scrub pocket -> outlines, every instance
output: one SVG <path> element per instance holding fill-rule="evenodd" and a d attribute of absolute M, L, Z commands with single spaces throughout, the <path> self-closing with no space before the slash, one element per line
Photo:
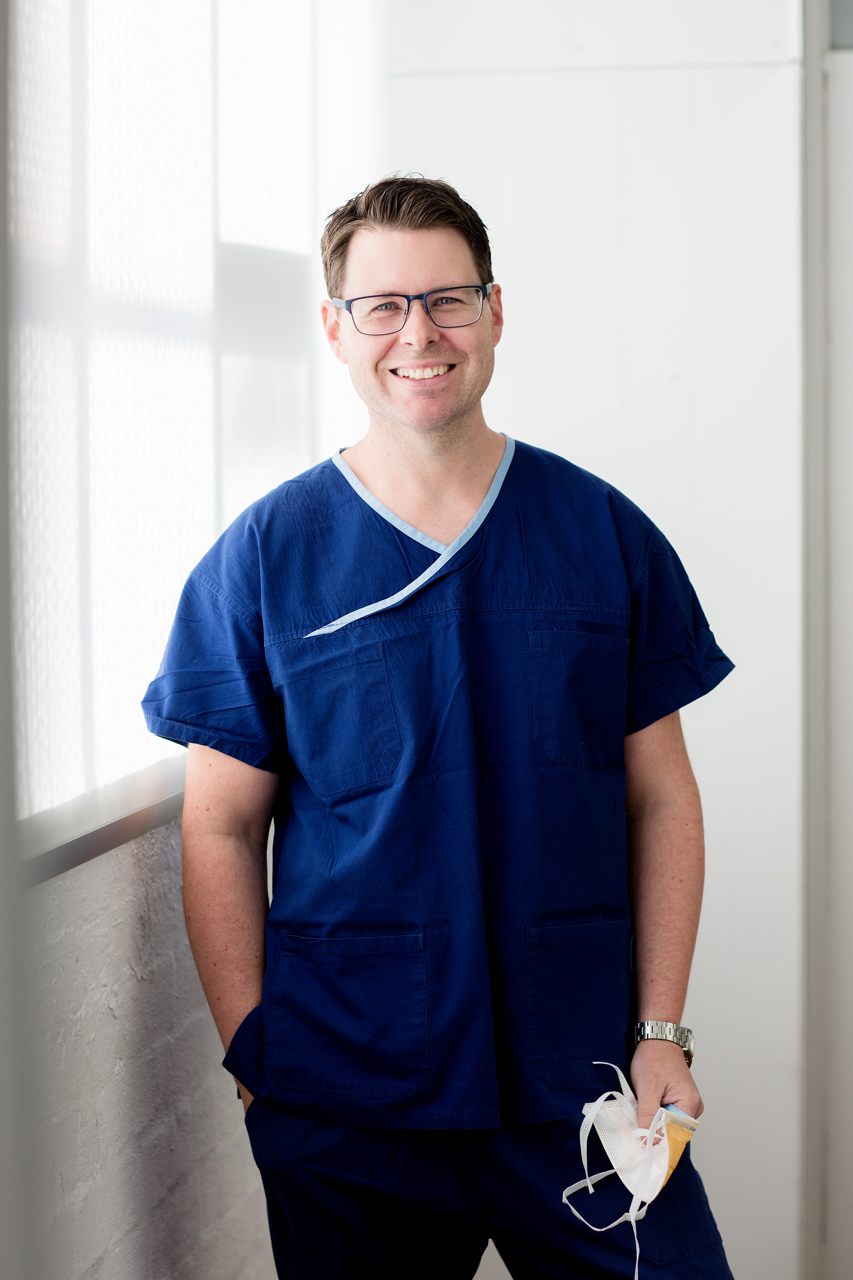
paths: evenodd
<path fill-rule="evenodd" d="M 264 1025 L 267 1073 L 284 1089 L 367 1098 L 407 1099 L 429 1075 L 425 949 L 422 932 L 321 939 L 285 933 L 281 942 L 269 1017 Z"/>
<path fill-rule="evenodd" d="M 317 648 L 323 648 L 323 641 L 314 641 L 315 647 L 285 678 L 282 693 L 290 756 L 316 795 L 322 797 L 384 781 L 390 777 L 400 759 L 402 747 L 391 695 L 382 642 L 359 644 L 317 658 Z"/>
<path fill-rule="evenodd" d="M 260 1004 L 249 1012 L 234 1033 L 222 1065 L 255 1097 L 264 1096 L 268 1091 L 264 1068 L 263 1030 Z"/>
<path fill-rule="evenodd" d="M 627 703 L 628 638 L 587 632 L 550 630 L 528 632 L 530 658 L 534 738 L 551 761 L 598 767 L 619 767 L 623 764 Z"/>
<path fill-rule="evenodd" d="M 630 960 L 631 920 L 618 920 L 556 926 L 530 928 L 528 944 L 528 994 L 531 1053 L 535 1070 L 549 1086 L 574 1086 L 598 1079 L 594 1061 L 624 1061 L 631 1014 L 632 983 Z"/>

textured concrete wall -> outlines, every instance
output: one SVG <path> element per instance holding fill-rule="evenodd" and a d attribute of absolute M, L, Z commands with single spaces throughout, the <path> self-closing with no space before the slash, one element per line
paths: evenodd
<path fill-rule="evenodd" d="M 30 891 L 27 923 L 36 1077 L 33 1084 L 40 1234 L 38 1280 L 273 1280 L 261 1182 L 250 1155 L 235 1089 L 221 1066 L 221 1047 L 192 962 L 182 917 L 179 827 L 176 822 Z"/>

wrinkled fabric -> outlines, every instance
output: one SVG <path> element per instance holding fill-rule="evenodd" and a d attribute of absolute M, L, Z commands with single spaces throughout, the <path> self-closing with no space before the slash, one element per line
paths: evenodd
<path fill-rule="evenodd" d="M 579 1116 L 552 1123 L 468 1132 L 414 1131 L 322 1124 L 255 1101 L 246 1115 L 246 1126 L 266 1193 L 274 1256 L 279 1280 L 312 1280 L 319 1276 L 336 1276 L 343 1280 L 472 1280 L 490 1237 L 515 1280 L 628 1279 L 635 1275 L 635 1249 L 630 1227 L 626 1223 L 605 1234 L 594 1234 L 572 1217 L 560 1200 L 560 1187 L 582 1171 L 578 1154 Z M 733 1280 L 699 1175 L 686 1154 L 643 1224 L 643 1255 L 639 1271 L 640 1280 L 661 1276 L 671 1280 Z M 608 1222 L 625 1190 L 614 1177 L 615 1186 L 600 1185 L 593 1208 Z M 607 1160 L 596 1139 L 590 1145 L 590 1169 L 599 1169 Z"/>
<path fill-rule="evenodd" d="M 201 743 L 283 778 L 275 818 L 273 899 L 267 922 L 263 1002 L 237 1033 L 226 1063 L 254 1094 L 332 1122 L 423 1128 L 473 1128 L 565 1117 L 608 1086 L 602 1058 L 627 1071 L 634 1017 L 625 825 L 624 738 L 709 691 L 733 668 L 714 640 L 683 567 L 661 532 L 617 490 L 555 455 L 518 443 L 499 493 L 481 527 L 442 569 L 405 602 L 318 637 L 309 633 L 406 587 L 436 559 L 436 550 L 407 535 L 361 498 L 330 460 L 279 487 L 241 515 L 202 560 L 187 583 L 159 673 L 143 703 L 150 730 L 174 741 Z"/>

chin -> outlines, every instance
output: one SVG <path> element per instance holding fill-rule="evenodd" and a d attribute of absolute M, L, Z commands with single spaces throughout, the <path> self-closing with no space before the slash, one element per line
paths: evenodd
<path fill-rule="evenodd" d="M 410 430 L 426 433 L 452 429 L 456 423 L 461 424 L 466 416 L 466 412 L 449 412 L 432 415 L 420 415 L 401 419 Z"/>

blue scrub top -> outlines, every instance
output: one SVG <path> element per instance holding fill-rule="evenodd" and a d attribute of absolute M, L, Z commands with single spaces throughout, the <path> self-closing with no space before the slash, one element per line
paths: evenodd
<path fill-rule="evenodd" d="M 508 439 L 503 463 L 476 519 L 449 549 L 408 526 L 365 491 L 340 455 L 283 484 L 244 512 L 212 547 L 186 583 L 161 668 L 143 702 L 150 730 L 175 742 L 203 744 L 283 778 L 275 818 L 273 901 L 267 918 L 264 998 L 236 1033 L 225 1063 L 254 1094 L 322 1120 L 404 1127 L 485 1127 L 566 1117 L 609 1086 L 612 1071 L 592 1065 L 602 1059 L 628 1069 L 634 1013 L 626 850 L 624 738 L 711 690 L 733 667 L 717 645 L 678 557 L 648 517 L 611 486 L 553 454 Z"/>

